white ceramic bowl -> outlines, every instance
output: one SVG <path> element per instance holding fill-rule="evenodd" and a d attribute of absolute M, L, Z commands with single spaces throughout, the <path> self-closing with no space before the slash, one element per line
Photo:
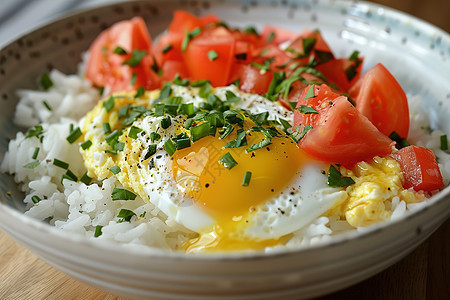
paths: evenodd
<path fill-rule="evenodd" d="M 0 228 L 53 266 L 86 283 L 115 294 L 133 298 L 224 299 L 232 296 L 236 299 L 307 298 L 332 292 L 363 280 L 386 268 L 406 255 L 427 238 L 450 214 L 450 191 L 448 187 L 434 197 L 424 209 L 414 212 L 401 220 L 378 226 L 362 234 L 351 233 L 340 237 L 323 246 L 300 250 L 269 254 L 243 254 L 192 256 L 155 250 L 150 252 L 126 249 L 116 246 L 99 244 L 77 236 L 70 236 L 46 224 L 24 216 L 23 196 L 9 175 L 0 174 Z M 153 37 L 166 28 L 175 9 L 184 9 L 198 14 L 215 13 L 232 24 L 240 26 L 253 25 L 260 27 L 269 22 L 298 32 L 305 28 L 320 28 L 337 56 L 348 56 L 355 48 L 364 55 L 366 69 L 378 62 L 386 64 L 408 93 L 423 95 L 429 112 L 433 112 L 433 125 L 450 134 L 450 36 L 443 31 L 407 15 L 373 4 L 344 1 L 298 1 L 152 1 L 130 2 L 91 9 L 70 15 L 30 33 L 13 42 L 0 51 L 0 160 L 4 155 L 9 139 L 14 137 L 18 129 L 12 123 L 13 112 L 17 102 L 15 91 L 19 88 L 35 88 L 37 78 L 43 71 L 55 68 L 66 73 L 74 73 L 81 54 L 101 30 L 117 21 L 139 15 L 146 19 Z"/>

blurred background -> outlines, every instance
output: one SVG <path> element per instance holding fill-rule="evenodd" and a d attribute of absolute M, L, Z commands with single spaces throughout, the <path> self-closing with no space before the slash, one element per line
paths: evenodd
<path fill-rule="evenodd" d="M 77 9 L 100 5 L 111 2 L 117 2 L 121 0 L 61 0 L 57 1 L 53 0 L 0 0 L 0 47 L 9 41 L 27 31 L 60 15 Z M 450 32 L 450 0 L 374 0 L 373 2 L 393 8 L 410 14 L 422 19 L 439 27 L 445 31 Z"/>

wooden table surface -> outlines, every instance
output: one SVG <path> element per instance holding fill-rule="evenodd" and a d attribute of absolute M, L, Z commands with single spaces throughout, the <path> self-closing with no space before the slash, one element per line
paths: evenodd
<path fill-rule="evenodd" d="M 391 267 L 368 280 L 339 292 L 320 298 L 320 300 L 343 299 L 436 299 L 450 299 L 450 219 L 437 230 L 430 238 L 405 258 Z M 0 230 L 0 300 L 30 299 L 104 299 L 112 300 L 125 299 L 104 292 L 79 282 L 54 268 L 38 258 L 27 249 L 16 242 Z"/>

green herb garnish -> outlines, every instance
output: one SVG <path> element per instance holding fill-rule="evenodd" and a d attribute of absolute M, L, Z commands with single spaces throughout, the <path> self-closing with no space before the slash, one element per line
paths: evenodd
<path fill-rule="evenodd" d="M 76 128 L 76 129 L 72 131 L 66 139 L 70 144 L 74 143 L 76 140 L 82 136 L 82 133 L 79 127 Z"/>
<path fill-rule="evenodd" d="M 95 229 L 94 236 L 94 237 L 98 237 L 102 235 L 102 230 L 103 226 L 99 225 L 97 225 Z"/>
<path fill-rule="evenodd" d="M 107 110 L 105 111 L 110 112 L 113 107 L 114 107 L 114 103 L 115 101 L 113 96 L 110 96 L 107 100 L 103 102 L 103 107 Z"/>
<path fill-rule="evenodd" d="M 147 53 L 146 51 L 137 50 L 137 49 L 132 51 L 131 58 L 121 64 L 126 65 L 128 65 L 132 67 L 134 67 L 138 66 L 142 59 Z"/>
<path fill-rule="evenodd" d="M 81 178 L 80 181 L 85 184 L 88 185 L 91 183 L 92 179 L 93 178 L 91 178 L 87 175 L 87 171 L 86 171 Z"/>
<path fill-rule="evenodd" d="M 210 61 L 212 61 L 216 60 L 219 56 L 217 52 L 213 50 L 210 50 L 207 54 Z"/>
<path fill-rule="evenodd" d="M 173 46 L 169 44 L 170 45 L 166 45 L 168 46 L 164 47 L 162 51 L 164 54 L 171 50 L 173 47 Z"/>
<path fill-rule="evenodd" d="M 111 166 L 110 171 L 115 175 L 117 174 L 120 173 L 121 169 L 119 166 L 116 165 L 112 167 Z"/>
<path fill-rule="evenodd" d="M 183 40 L 182 43 L 182 51 L 184 52 L 186 50 L 189 43 L 194 37 L 198 36 L 201 32 L 202 31 L 200 27 L 196 27 L 192 32 L 185 31 L 185 35 Z"/>
<path fill-rule="evenodd" d="M 113 53 L 121 55 L 126 55 L 127 53 L 127 51 L 121 47 L 120 46 L 116 46 L 113 51 Z"/>
<path fill-rule="evenodd" d="M 229 152 L 227 152 L 219 161 L 223 166 L 230 170 L 238 164 Z"/>
<path fill-rule="evenodd" d="M 144 160 L 146 160 L 155 154 L 157 149 L 157 145 L 156 144 L 152 144 L 148 146 L 147 152 L 144 158 Z"/>
<path fill-rule="evenodd" d="M 172 139 L 168 139 L 164 144 L 164 150 L 171 156 L 175 153 L 176 149 L 176 145 L 174 141 Z"/>
<path fill-rule="evenodd" d="M 448 150 L 448 142 L 447 135 L 445 134 L 440 136 L 440 149 L 444 151 L 447 150 Z"/>
<path fill-rule="evenodd" d="M 328 174 L 327 184 L 331 187 L 336 187 L 334 188 L 348 186 L 355 183 L 355 181 L 350 177 L 343 177 L 341 173 L 339 171 L 334 165 L 330 165 L 329 169 Z"/>
<path fill-rule="evenodd" d="M 131 128 L 129 130 L 128 136 L 133 139 L 136 139 L 137 138 L 137 134 L 141 132 L 143 130 L 139 128 L 134 126 L 131 126 Z"/>
<path fill-rule="evenodd" d="M 401 149 L 410 145 L 410 144 L 406 139 L 401 137 L 396 131 L 393 131 L 389 136 L 390 139 L 396 142 L 396 147 L 399 149 Z"/>
<path fill-rule="evenodd" d="M 32 159 L 36 159 L 39 153 L 40 149 L 39 147 L 36 147 L 32 156 Z"/>
<path fill-rule="evenodd" d="M 244 175 L 241 185 L 244 186 L 248 186 L 250 182 L 252 174 L 252 172 L 247 171 Z"/>
<path fill-rule="evenodd" d="M 80 144 L 80 147 L 84 150 L 89 149 L 92 145 L 92 141 L 88 140 L 86 140 L 86 141 Z"/>
<path fill-rule="evenodd" d="M 112 133 L 111 132 L 111 128 L 109 122 L 105 122 L 104 124 L 103 122 L 103 128 L 104 134 Z"/>
<path fill-rule="evenodd" d="M 46 91 L 54 85 L 54 84 L 50 78 L 50 77 L 48 73 L 44 73 L 41 75 L 40 82 L 40 83 L 43 89 Z"/>
<path fill-rule="evenodd" d="M 35 161 L 28 163 L 23 166 L 24 168 L 33 169 L 39 165 L 41 163 L 38 161 Z"/>
<path fill-rule="evenodd" d="M 35 204 L 40 203 L 38 202 L 42 201 L 42 199 L 36 195 L 35 195 L 31 197 L 31 199 L 33 202 Z"/>
<path fill-rule="evenodd" d="M 120 200 L 136 200 L 134 199 L 138 196 L 132 192 L 122 188 L 114 188 L 111 195 L 113 201 Z"/>
<path fill-rule="evenodd" d="M 204 137 L 209 135 L 211 127 L 209 122 L 205 122 L 201 124 L 198 124 L 200 125 L 190 127 L 190 135 L 193 143 Z"/>
<path fill-rule="evenodd" d="M 121 209 L 118 214 L 117 217 L 122 219 L 118 221 L 121 222 L 125 222 L 123 221 L 130 222 L 132 217 L 137 215 L 132 211 L 127 209 Z"/>
<path fill-rule="evenodd" d="M 54 165 L 61 168 L 66 169 L 70 168 L 69 167 L 69 164 L 65 162 L 55 158 L 53 161 L 53 165 Z"/>
<path fill-rule="evenodd" d="M 318 111 L 313 108 L 309 106 L 304 105 L 300 105 L 300 106 L 297 110 L 302 113 L 305 114 L 318 114 Z"/>

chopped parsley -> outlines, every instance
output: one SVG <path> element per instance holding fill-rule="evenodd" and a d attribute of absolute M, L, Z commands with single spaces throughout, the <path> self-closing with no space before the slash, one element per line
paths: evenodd
<path fill-rule="evenodd" d="M 266 43 L 270 43 L 274 40 L 275 36 L 275 32 L 273 31 L 271 31 L 266 40 Z"/>
<path fill-rule="evenodd" d="M 134 67 L 138 66 L 142 59 L 147 53 L 146 51 L 143 51 L 136 49 L 132 51 L 131 58 L 122 63 L 124 65 L 128 65 L 132 67 Z"/>
<path fill-rule="evenodd" d="M 113 201 L 120 200 L 136 200 L 134 199 L 138 196 L 132 192 L 122 188 L 114 188 L 111 195 Z"/>
<path fill-rule="evenodd" d="M 219 56 L 217 52 L 213 50 L 210 50 L 207 54 L 208 57 L 210 61 L 212 61 L 216 60 Z"/>
<path fill-rule="evenodd" d="M 127 209 L 121 209 L 116 217 L 121 218 L 118 222 L 120 223 L 123 222 L 130 222 L 132 217 L 137 215 L 132 211 Z"/>
<path fill-rule="evenodd" d="M 355 183 L 355 181 L 350 177 L 343 177 L 339 170 L 333 165 L 330 165 L 329 169 L 328 174 L 327 184 L 331 187 L 336 187 L 334 188 L 341 187 L 345 187 Z"/>
<path fill-rule="evenodd" d="M 231 141 L 224 145 L 224 148 L 236 148 L 247 145 L 246 135 L 246 131 L 242 129 L 238 129 L 237 132 L 237 136 L 235 140 Z"/>
<path fill-rule="evenodd" d="M 46 91 L 51 88 L 54 84 L 50 77 L 48 73 L 43 73 L 40 78 L 40 83 L 43 89 Z"/>
<path fill-rule="evenodd" d="M 135 85 L 137 79 L 137 75 L 136 73 L 132 73 L 130 84 L 133 86 Z"/>
<path fill-rule="evenodd" d="M 94 237 L 98 237 L 102 235 L 102 230 L 103 226 L 99 225 L 98 224 L 95 228 Z"/>
<path fill-rule="evenodd" d="M 313 108 L 309 106 L 304 105 L 300 105 L 300 108 L 299 106 L 298 111 L 304 114 L 318 114 L 318 111 Z"/>
<path fill-rule="evenodd" d="M 141 132 L 142 130 L 143 129 L 133 126 L 131 126 L 131 128 L 129 130 L 128 136 L 133 139 L 136 139 L 137 138 L 137 134 Z"/>
<path fill-rule="evenodd" d="M 170 45 L 166 45 L 168 46 L 164 47 L 162 51 L 164 54 L 170 51 L 173 47 L 173 46 L 169 44 Z"/>
<path fill-rule="evenodd" d="M 144 158 L 144 160 L 146 160 L 155 154 L 157 150 L 157 146 L 156 144 L 152 144 L 148 146 L 147 152 Z"/>
<path fill-rule="evenodd" d="M 314 84 L 312 85 L 311 85 L 303 99 L 305 100 L 311 98 L 315 97 L 315 84 Z"/>
<path fill-rule="evenodd" d="M 41 125 L 37 125 L 34 127 L 29 129 L 27 134 L 25 138 L 27 139 L 28 138 L 35 137 L 41 140 L 42 136 L 43 138 L 44 131 L 43 127 Z"/>
<path fill-rule="evenodd" d="M 127 51 L 121 47 L 120 46 L 116 46 L 113 51 L 113 53 L 121 55 L 126 55 L 127 53 Z"/>
<path fill-rule="evenodd" d="M 410 144 L 407 140 L 403 138 L 395 131 L 393 131 L 389 136 L 390 139 L 396 142 L 396 147 L 399 149 L 401 149 L 410 145 Z"/>

